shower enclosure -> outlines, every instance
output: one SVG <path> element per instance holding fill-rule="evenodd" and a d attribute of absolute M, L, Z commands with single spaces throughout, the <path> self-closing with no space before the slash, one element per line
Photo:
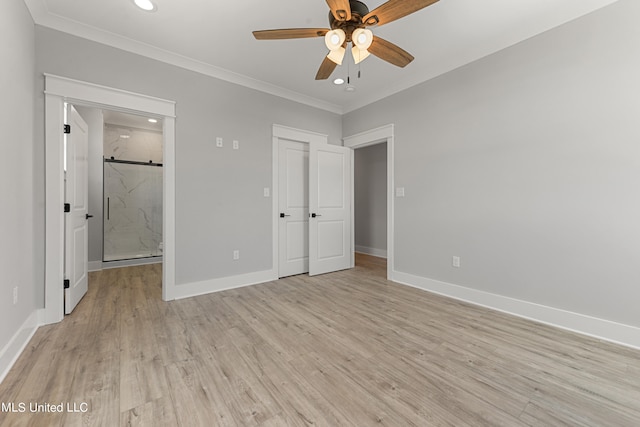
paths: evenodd
<path fill-rule="evenodd" d="M 162 164 L 117 160 L 104 158 L 104 238 L 103 261 L 114 261 L 162 256 L 162 203 L 163 177 Z"/>

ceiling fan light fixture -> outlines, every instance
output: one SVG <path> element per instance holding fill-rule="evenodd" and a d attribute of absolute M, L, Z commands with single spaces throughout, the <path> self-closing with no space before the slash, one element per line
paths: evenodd
<path fill-rule="evenodd" d="M 330 60 L 339 65 L 342 65 L 342 62 L 344 58 L 346 52 L 346 48 L 340 47 L 339 48 L 335 50 L 331 50 L 327 56 Z"/>
<path fill-rule="evenodd" d="M 371 46 L 373 39 L 373 34 L 371 30 L 362 28 L 357 28 L 359 29 L 354 30 L 352 34 L 352 39 L 354 46 L 361 50 L 366 50 Z"/>
<path fill-rule="evenodd" d="M 356 46 L 353 46 L 351 50 L 352 55 L 354 60 L 354 64 L 358 64 L 369 56 L 370 56 L 370 52 L 368 50 L 364 49 L 360 49 Z"/>
<path fill-rule="evenodd" d="M 325 43 L 328 49 L 332 51 L 339 50 L 342 46 L 346 38 L 345 32 L 341 29 L 337 29 L 329 31 L 325 34 Z"/>

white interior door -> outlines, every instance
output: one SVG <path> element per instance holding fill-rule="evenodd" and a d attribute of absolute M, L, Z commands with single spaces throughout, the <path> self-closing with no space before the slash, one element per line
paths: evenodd
<path fill-rule="evenodd" d="M 309 207 L 308 187 L 309 165 L 309 144 L 281 139 L 279 143 L 279 210 L 278 214 L 279 218 L 278 230 L 279 234 L 279 278 L 309 272 L 309 241 L 308 237 Z"/>
<path fill-rule="evenodd" d="M 310 211 L 309 228 L 309 274 L 314 275 L 351 268 L 353 248 L 351 246 L 353 169 L 352 162 L 352 150 L 346 147 L 324 144 L 311 143 L 309 151 L 309 207 Z"/>
<path fill-rule="evenodd" d="M 69 205 L 69 212 L 65 213 L 65 287 L 65 313 L 70 314 L 88 289 L 88 161 L 88 126 L 72 105 L 68 105 L 67 122 L 70 126 L 70 133 L 66 135 L 66 150 L 65 203 Z"/>

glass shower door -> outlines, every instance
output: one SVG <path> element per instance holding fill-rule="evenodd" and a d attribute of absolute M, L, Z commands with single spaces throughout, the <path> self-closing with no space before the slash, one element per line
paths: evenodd
<path fill-rule="evenodd" d="M 104 159 L 104 240 L 103 261 L 111 261 L 162 256 L 162 166 L 157 164 Z"/>

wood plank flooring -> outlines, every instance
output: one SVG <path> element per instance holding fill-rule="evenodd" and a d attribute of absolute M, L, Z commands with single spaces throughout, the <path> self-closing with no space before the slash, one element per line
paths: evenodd
<path fill-rule="evenodd" d="M 640 426 L 640 352 L 385 281 L 385 260 L 358 255 L 356 269 L 311 278 L 303 275 L 259 285 L 171 302 L 161 301 L 161 267 L 154 265 L 107 270 L 91 274 L 89 291 L 74 313 L 60 323 L 40 328 L 0 387 L 0 403 L 27 404 L 27 413 L 0 412 L 0 426 L 351 426 Z M 29 403 L 87 404 L 87 412 L 28 413 Z"/>

